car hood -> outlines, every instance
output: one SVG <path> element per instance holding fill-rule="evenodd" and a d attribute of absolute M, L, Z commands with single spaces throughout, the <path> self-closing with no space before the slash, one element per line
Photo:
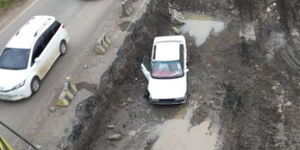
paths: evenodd
<path fill-rule="evenodd" d="M 168 99 L 184 97 L 186 93 L 187 89 L 187 82 L 186 77 L 181 77 L 183 78 L 171 79 L 150 79 L 149 81 L 148 88 L 150 95 L 152 99 Z"/>
<path fill-rule="evenodd" d="M 26 79 L 26 70 L 12 70 L 0 69 L 0 90 L 9 90 L 11 89 Z"/>

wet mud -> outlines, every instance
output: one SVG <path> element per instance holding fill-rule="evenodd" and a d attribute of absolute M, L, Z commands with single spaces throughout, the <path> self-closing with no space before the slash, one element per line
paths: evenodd
<path fill-rule="evenodd" d="M 78 119 L 73 128 L 73 132 L 69 139 L 74 145 L 69 149 L 87 150 L 92 149 L 114 150 L 141 149 L 149 150 L 168 149 L 201 149 L 201 143 L 209 144 L 206 149 L 242 150 L 293 150 L 300 149 L 300 104 L 299 100 L 300 86 L 299 72 L 300 68 L 298 49 L 300 43 L 299 30 L 300 3 L 296 0 L 287 1 L 281 0 L 239 0 L 152 0 L 149 4 L 146 12 L 140 20 L 132 26 L 132 34 L 128 36 L 119 51 L 118 57 L 102 77 L 98 88 L 81 82 L 81 88 L 88 88 L 97 93 L 77 106 L 76 115 Z M 170 106 L 155 106 L 148 103 L 143 96 L 147 83 L 139 67 L 144 55 L 150 55 L 153 40 L 155 36 L 176 34 L 172 27 L 178 27 L 187 40 L 189 76 L 188 81 L 188 102 L 182 105 Z M 184 26 L 172 24 L 168 11 L 169 7 L 187 15 Z M 114 134 L 121 134 L 122 138 L 111 142 L 107 137 Z M 200 30 L 196 28 L 197 24 L 206 30 Z M 107 125 L 115 125 L 112 129 Z M 175 139 L 168 137 L 180 137 Z M 182 147 L 175 145 L 179 143 Z"/>

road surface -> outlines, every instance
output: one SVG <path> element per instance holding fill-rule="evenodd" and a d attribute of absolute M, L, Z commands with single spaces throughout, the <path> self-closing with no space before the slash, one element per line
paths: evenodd
<path fill-rule="evenodd" d="M 36 135 L 51 114 L 49 111 L 49 107 L 55 104 L 55 102 L 63 85 L 64 78 L 69 75 L 76 75 L 77 68 L 81 61 L 83 56 L 87 52 L 92 50 L 88 49 L 94 44 L 96 38 L 102 27 L 104 27 L 109 18 L 107 18 L 112 12 L 119 13 L 116 9 L 119 9 L 120 1 L 116 0 L 102 0 L 94 1 L 72 0 L 30 0 L 25 3 L 26 7 L 15 14 L 8 14 L 0 23 L 0 47 L 2 49 L 13 34 L 30 18 L 35 15 L 53 15 L 60 21 L 66 25 L 71 39 L 70 40 L 69 49 L 66 55 L 60 58 L 52 68 L 42 83 L 40 91 L 35 95 L 28 99 L 17 102 L 0 102 L 0 119 L 21 134 L 26 136 L 30 140 L 34 140 Z M 18 146 L 19 149 L 23 149 L 24 144 L 19 139 L 7 132 L 4 128 L 0 127 L 0 133 L 4 135 L 11 144 Z M 9 19 L 5 19 L 8 15 Z"/>

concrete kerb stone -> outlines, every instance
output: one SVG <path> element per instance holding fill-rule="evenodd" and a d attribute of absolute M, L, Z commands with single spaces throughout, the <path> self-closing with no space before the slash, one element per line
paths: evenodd
<path fill-rule="evenodd" d="M 169 8 L 169 13 L 171 17 L 171 21 L 172 23 L 177 25 L 181 25 L 185 23 L 185 19 L 182 13 L 177 11 L 174 9 Z"/>
<path fill-rule="evenodd" d="M 97 44 L 96 51 L 97 54 L 104 55 L 108 49 L 111 43 L 111 41 L 105 33 L 98 42 Z"/>
<path fill-rule="evenodd" d="M 132 13 L 133 15 L 134 9 L 132 4 L 134 2 L 131 0 L 124 0 L 122 3 L 122 15 L 125 17 L 130 16 Z"/>
<path fill-rule="evenodd" d="M 64 84 L 64 88 L 60 95 L 56 104 L 58 106 L 65 107 L 69 106 L 69 105 L 71 102 L 75 97 L 78 91 L 76 85 L 72 82 L 72 78 L 69 76 L 68 78 L 67 76 Z"/>

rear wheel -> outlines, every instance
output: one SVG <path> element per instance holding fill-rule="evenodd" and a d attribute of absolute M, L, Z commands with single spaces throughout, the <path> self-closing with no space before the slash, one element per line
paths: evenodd
<path fill-rule="evenodd" d="M 65 41 L 61 41 L 60 46 L 60 51 L 61 55 L 64 55 L 66 53 L 67 49 L 67 45 Z"/>
<path fill-rule="evenodd" d="M 148 90 L 145 90 L 144 95 L 143 97 L 147 100 L 149 100 L 149 98 L 150 94 Z"/>
<path fill-rule="evenodd" d="M 40 81 L 38 77 L 34 77 L 31 82 L 31 88 L 32 94 L 34 94 L 38 92 L 40 88 Z"/>

